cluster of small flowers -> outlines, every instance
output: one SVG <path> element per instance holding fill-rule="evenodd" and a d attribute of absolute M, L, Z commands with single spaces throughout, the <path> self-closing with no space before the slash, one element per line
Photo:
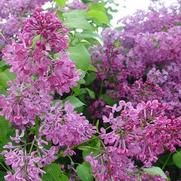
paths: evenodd
<path fill-rule="evenodd" d="M 87 158 L 91 165 L 95 177 L 99 180 L 166 180 L 165 178 L 157 177 L 151 177 L 144 173 L 138 162 L 145 167 L 150 167 L 158 160 L 159 156 L 166 151 L 175 152 L 177 147 L 181 147 L 181 134 L 180 130 L 181 126 L 181 79 L 180 52 L 181 48 L 180 43 L 180 37 L 181 29 L 179 25 L 181 18 L 180 11 L 171 11 L 164 9 L 147 13 L 140 12 L 134 16 L 125 19 L 120 22 L 125 25 L 124 31 L 120 31 L 113 29 L 105 29 L 102 34 L 104 42 L 104 46 L 97 46 L 91 49 L 93 62 L 97 69 L 97 79 L 104 82 L 103 89 L 106 93 L 116 101 L 121 100 L 125 100 L 129 102 L 120 101 L 119 105 L 112 107 L 112 113 L 108 116 L 103 116 L 103 122 L 111 125 L 107 129 L 101 128 L 101 137 L 105 144 L 103 153 L 95 157 L 92 155 Z M 97 100 L 90 106 L 90 110 L 95 113 L 95 107 Z M 103 114 L 105 109 L 104 102 L 101 102 L 102 108 L 99 112 Z M 101 119 L 98 115 L 96 118 Z"/>
<path fill-rule="evenodd" d="M 16 135 L 15 137 L 11 137 L 11 142 L 4 146 L 5 150 L 1 154 L 4 155 L 6 164 L 10 166 L 14 170 L 14 174 L 9 171 L 5 177 L 5 180 L 10 181 L 33 181 L 33 180 L 37 181 L 41 181 L 41 176 L 46 172 L 42 170 L 42 167 L 48 164 L 49 164 L 56 159 L 55 154 L 56 154 L 58 149 L 54 146 L 53 145 L 50 149 L 46 149 L 39 144 L 40 142 L 41 141 L 35 138 L 34 139 L 32 143 L 29 143 L 25 142 L 21 139 L 24 137 L 24 132 L 23 130 L 21 134 L 19 134 L 19 130 L 16 130 Z M 38 149 L 34 150 L 35 149 L 32 150 L 33 146 L 36 142 L 37 144 Z M 27 146 L 29 149 L 29 151 L 27 151 Z M 43 142 L 47 144 L 45 141 Z"/>
<path fill-rule="evenodd" d="M 155 10 L 155 8 L 150 7 L 150 10 L 148 11 L 140 10 L 136 12 L 133 16 L 128 16 L 123 18 L 118 21 L 123 24 L 126 31 L 127 32 L 133 34 L 141 33 L 145 33 L 147 32 L 152 33 L 156 32 L 165 31 L 171 27 L 175 26 L 175 25 L 180 23 L 180 15 L 179 10 L 180 4 L 178 1 L 178 5 L 175 7 L 168 8 L 164 7 L 157 8 L 157 10 Z"/>
<path fill-rule="evenodd" d="M 152 176 L 146 173 L 144 167 L 150 167 L 157 161 L 159 156 L 166 151 L 175 152 L 177 147 L 181 147 L 181 91 L 181 67 L 180 63 L 181 37 L 181 28 L 177 25 L 181 20 L 181 16 L 175 8 L 171 11 L 163 10 L 146 13 L 140 11 L 136 16 L 121 21 L 125 26 L 124 31 L 105 29 L 102 33 L 105 45 L 97 47 L 92 50 L 92 56 L 93 62 L 97 69 L 97 81 L 103 81 L 103 90 L 116 101 L 121 100 L 118 105 L 106 106 L 105 102 L 100 98 L 96 100 L 89 109 L 92 119 L 102 119 L 99 136 L 102 145 L 99 156 L 89 155 L 86 159 L 91 164 L 93 173 L 96 179 L 100 181 L 125 180 L 131 181 L 142 180 L 165 181 L 166 179 L 160 176 Z M 67 30 L 53 13 L 47 12 L 37 9 L 30 18 L 25 21 L 22 31 L 18 35 L 18 41 L 12 41 L 3 51 L 3 59 L 11 66 L 10 70 L 16 74 L 16 79 L 10 82 L 6 97 L 0 94 L 0 115 L 4 116 L 16 129 L 16 136 L 11 138 L 11 142 L 4 146 L 5 163 L 12 168 L 5 177 L 6 181 L 41 181 L 41 177 L 45 172 L 42 168 L 55 160 L 58 153 L 63 156 L 76 154 L 73 149 L 78 145 L 90 139 L 96 130 L 83 115 L 75 112 L 73 106 L 68 103 L 63 104 L 61 100 L 54 100 L 54 95 L 68 93 L 79 79 L 80 74 L 66 52 L 68 41 Z M 9 0 L 0 2 L 0 6 L 4 4 L 1 15 L 11 17 L 23 16 L 35 7 L 36 1 L 14 1 Z M 79 1 L 74 1 L 72 8 L 85 9 Z M 3 10 L 14 2 L 19 2 L 9 11 Z M 40 0 L 37 5 L 42 5 L 46 0 Z M 37 123 L 39 129 L 33 132 Z M 21 19 L 15 19 L 21 23 Z"/>
<path fill-rule="evenodd" d="M 113 106 L 110 115 L 105 114 L 105 102 L 102 99 L 99 109 L 99 114 L 93 119 L 101 119 L 99 115 L 104 113 L 102 120 L 105 125 L 109 124 L 110 126 L 101 129 L 100 136 L 104 143 L 103 152 L 96 156 L 91 155 L 87 157 L 87 161 L 91 164 L 93 173 L 98 180 L 135 180 L 166 180 L 166 178 L 151 176 L 145 173 L 143 167 L 151 167 L 165 151 L 170 152 L 175 152 L 177 147 L 181 147 L 181 116 L 181 78 L 180 54 L 181 48 L 180 44 L 181 42 L 180 38 L 181 28 L 178 26 L 181 21 L 180 9 L 160 9 L 162 10 L 146 12 L 140 11 L 132 17 L 128 17 L 120 21 L 124 26 L 123 31 L 112 29 L 105 29 L 102 34 L 104 45 L 91 48 L 92 60 L 97 69 L 97 81 L 103 82 L 103 89 L 114 101 L 125 100 L 130 102 L 120 101 L 118 106 Z M 97 100 L 90 106 L 90 110 L 95 113 L 98 109 L 94 106 L 98 104 Z"/>
<path fill-rule="evenodd" d="M 1 20 L 0 28 L 2 31 L 5 39 L 3 40 L 8 41 L 13 37 L 12 36 L 18 33 L 20 29 L 25 18 L 28 15 L 37 7 L 38 7 L 44 4 L 48 0 L 1 0 L 0 5 L 0 22 Z"/>
<path fill-rule="evenodd" d="M 170 105 L 169 111 L 170 116 L 179 116 L 181 108 L 181 78 L 180 80 L 181 72 L 180 58 L 181 46 L 181 29 L 179 25 L 181 21 L 181 13 L 176 9 L 168 9 L 164 8 L 158 11 L 140 12 L 131 17 L 125 18 L 119 21 L 125 26 L 122 31 L 114 29 L 105 29 L 102 34 L 104 45 L 91 48 L 93 63 L 97 68 L 97 78 L 105 83 L 103 88 L 113 99 L 117 101 L 121 99 L 130 101 L 135 105 L 141 101 L 145 101 L 157 99 Z"/>
<path fill-rule="evenodd" d="M 40 133 L 41 135 L 46 137 L 46 140 L 51 141 L 52 141 L 53 144 L 58 146 L 62 148 L 66 147 L 66 149 L 64 152 L 65 155 L 69 154 L 70 155 L 74 154 L 74 151 L 70 148 L 77 145 L 89 139 L 96 132 L 95 129 L 89 122 L 82 114 L 77 114 L 74 110 L 73 106 L 72 105 L 68 103 L 64 105 L 64 109 L 62 109 L 61 103 L 57 102 L 46 115 L 42 117 L 43 122 L 40 128 Z"/>
<path fill-rule="evenodd" d="M 45 13 L 39 9 L 37 9 L 31 18 L 26 21 L 21 37 L 22 42 L 14 42 L 3 50 L 3 57 L 11 67 L 11 71 L 17 74 L 16 80 L 12 81 L 8 90 L 8 95 L 5 99 L 5 105 L 3 106 L 2 113 L 8 119 L 16 126 L 22 129 L 28 125 L 34 125 L 33 121 L 36 116 L 40 116 L 42 113 L 46 112 L 51 105 L 52 96 L 50 95 L 56 92 L 61 95 L 70 91 L 70 87 L 75 86 L 80 74 L 76 69 L 75 65 L 69 58 L 65 51 L 67 47 L 67 31 L 52 13 Z M 59 53 L 59 57 L 55 60 L 50 54 L 56 55 L 55 54 Z M 32 46 L 35 36 L 40 38 L 36 41 L 34 47 Z"/>
<path fill-rule="evenodd" d="M 130 102 L 120 101 L 119 104 L 112 107 L 112 111 L 109 116 L 103 116 L 103 121 L 111 126 L 108 130 L 101 128 L 100 136 L 104 143 L 104 151 L 100 155 L 95 157 L 91 156 L 87 156 L 87 161 L 89 161 L 93 169 L 93 172 L 96 178 L 101 181 L 106 180 L 138 180 L 138 178 L 143 176 L 142 181 L 146 177 L 144 172 L 142 168 L 137 167 L 136 162 L 141 162 L 144 167 L 149 167 L 153 165 L 157 160 L 159 155 L 163 153 L 166 150 L 171 152 L 175 152 L 177 146 L 180 147 L 181 145 L 181 117 L 170 119 L 165 115 L 166 104 L 159 103 L 156 99 L 152 101 L 144 102 L 137 104 L 137 106 L 133 106 Z M 150 180 L 166 180 L 163 178 L 153 178 Z"/>
<path fill-rule="evenodd" d="M 75 65 L 69 58 L 66 52 L 66 50 L 68 43 L 67 30 L 56 17 L 53 13 L 45 12 L 38 8 L 31 17 L 25 21 L 24 27 L 18 42 L 13 42 L 3 50 L 3 57 L 11 67 L 10 70 L 16 74 L 16 79 L 9 83 L 10 87 L 7 92 L 7 96 L 0 95 L 0 114 L 10 121 L 15 128 L 24 132 L 34 126 L 36 119 L 40 119 L 39 137 L 35 139 L 37 142 L 39 148 L 35 149 L 34 141 L 31 138 L 30 141 L 24 143 L 26 145 L 32 143 L 32 146 L 27 154 L 27 146 L 23 147 L 23 139 L 27 139 L 27 134 L 24 138 L 23 135 L 13 139 L 11 139 L 16 141 L 5 146 L 6 151 L 4 153 L 6 163 L 13 169 L 13 173 L 10 173 L 4 178 L 8 181 L 18 180 L 21 181 L 33 180 L 37 181 L 41 180 L 40 176 L 45 172 L 41 169 L 47 164 L 49 164 L 56 159 L 55 155 L 59 149 L 65 153 L 63 154 L 75 154 L 71 149 L 78 144 L 90 138 L 95 132 L 95 128 L 88 122 L 84 116 L 75 112 L 73 107 L 69 103 L 66 103 L 63 110 L 61 103 L 57 103 L 52 107 L 53 98 L 55 93 L 61 96 L 65 93 L 70 92 L 70 88 L 76 85 L 76 82 L 79 80 L 80 74 Z M 54 145 L 48 150 L 45 149 L 43 145 L 48 143 Z M 40 157 L 38 150 L 41 148 L 42 153 Z"/>
<path fill-rule="evenodd" d="M 166 179 L 160 176 L 154 176 L 146 173 L 141 169 L 136 168 L 133 161 L 125 154 L 122 154 L 119 150 L 115 149 L 114 151 L 110 151 L 109 147 L 107 147 L 104 153 L 95 159 L 93 156 L 87 156 L 86 159 L 91 165 L 93 173 L 95 177 L 98 181 L 113 181 L 117 180 L 138 181 L 138 180 L 145 181 L 166 181 Z"/>

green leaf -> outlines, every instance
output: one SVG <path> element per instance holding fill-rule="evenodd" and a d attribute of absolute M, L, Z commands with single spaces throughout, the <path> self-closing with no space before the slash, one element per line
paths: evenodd
<path fill-rule="evenodd" d="M 86 88 L 87 91 L 90 97 L 93 99 L 95 98 L 95 94 L 94 91 L 93 91 L 88 88 Z"/>
<path fill-rule="evenodd" d="M 5 175 L 5 173 L 1 171 L 0 174 L 0 179 L 1 181 L 5 181 L 4 177 Z"/>
<path fill-rule="evenodd" d="M 66 98 L 65 101 L 66 102 L 67 102 L 71 103 L 74 107 L 75 108 L 82 107 L 80 106 L 86 105 L 84 103 L 80 101 L 77 97 L 73 96 L 70 96 Z"/>
<path fill-rule="evenodd" d="M 94 137 L 85 143 L 82 144 L 78 146 L 78 149 L 83 151 L 83 156 L 84 158 L 89 155 L 91 154 L 95 156 L 99 155 L 101 151 L 101 142 L 99 138 L 94 136 Z"/>
<path fill-rule="evenodd" d="M 93 83 L 96 78 L 96 73 L 94 72 L 88 72 L 85 79 L 86 81 L 86 85 L 91 85 L 89 84 Z"/>
<path fill-rule="evenodd" d="M 65 176 L 61 170 L 59 165 L 55 163 L 53 163 L 51 164 L 46 167 L 45 168 L 46 173 L 43 177 L 43 179 L 42 177 L 43 181 L 51 181 L 49 180 L 54 181 L 68 181 L 68 177 L 66 175 Z"/>
<path fill-rule="evenodd" d="M 61 181 L 69 181 L 68 177 L 66 175 L 62 174 L 60 178 Z"/>
<path fill-rule="evenodd" d="M 66 0 L 54 0 L 58 6 L 60 6 L 62 8 L 65 6 L 66 2 Z"/>
<path fill-rule="evenodd" d="M 87 16 L 92 19 L 93 19 L 98 23 L 104 24 L 108 24 L 109 22 L 109 20 L 106 14 L 103 12 L 95 10 L 90 10 L 89 12 L 88 10 Z"/>
<path fill-rule="evenodd" d="M 79 33 L 78 32 L 77 37 L 84 39 L 82 38 L 87 39 L 93 39 L 98 41 L 100 45 L 103 45 L 103 42 L 101 38 L 97 33 L 89 32 L 82 32 L 84 33 Z"/>
<path fill-rule="evenodd" d="M 92 0 L 80 0 L 84 3 L 88 3 L 94 1 Z"/>
<path fill-rule="evenodd" d="M 82 181 L 92 181 L 93 179 L 92 172 L 91 174 L 91 169 L 90 165 L 86 162 L 83 162 L 83 163 L 78 166 L 77 165 L 76 172 L 77 170 L 77 174 Z"/>
<path fill-rule="evenodd" d="M 113 105 L 117 102 L 111 98 L 111 97 L 106 94 L 104 94 L 100 96 L 108 105 Z"/>
<path fill-rule="evenodd" d="M 151 175 L 155 175 L 160 176 L 166 179 L 167 179 L 167 177 L 163 171 L 160 167 L 149 167 L 151 168 L 146 168 L 142 169 L 145 170 L 143 171 Z"/>
<path fill-rule="evenodd" d="M 40 124 L 41 121 L 39 117 L 36 117 L 35 120 L 35 124 L 34 128 L 35 130 L 34 131 L 36 132 L 34 132 L 37 137 L 38 137 Z"/>
<path fill-rule="evenodd" d="M 87 17 L 94 20 L 98 23 L 103 24 L 109 24 L 109 20 L 108 16 L 106 12 L 106 10 L 103 3 L 95 3 L 91 5 L 90 8 L 90 9 L 87 13 Z"/>
<path fill-rule="evenodd" d="M 6 92 L 6 88 L 0 85 L 0 94 L 4 94 L 5 96 Z"/>
<path fill-rule="evenodd" d="M 81 94 L 82 93 L 80 87 L 81 86 L 72 88 L 73 92 L 74 92 L 74 96 L 77 96 Z"/>
<path fill-rule="evenodd" d="M 64 13 L 63 14 L 64 19 L 64 23 L 67 27 L 71 28 L 80 29 L 84 29 L 91 30 L 92 28 L 92 27 L 86 18 L 86 11 L 84 10 L 72 10 L 72 11 Z"/>
<path fill-rule="evenodd" d="M 173 155 L 172 159 L 173 157 L 173 161 L 175 165 L 179 168 L 181 168 L 181 151 L 177 152 Z"/>
<path fill-rule="evenodd" d="M 41 39 L 41 35 L 38 35 L 34 37 L 32 41 L 32 48 L 34 49 L 36 45 L 37 41 L 39 41 Z"/>
<path fill-rule="evenodd" d="M 84 45 L 80 44 L 74 47 L 70 47 L 69 49 L 70 57 L 75 63 L 78 69 L 84 70 L 85 71 L 89 70 L 89 66 L 91 63 L 91 59 L 90 55 L 88 51 L 85 47 Z"/>
<path fill-rule="evenodd" d="M 9 141 L 9 137 L 11 134 L 13 130 L 12 130 L 8 121 L 3 118 L 5 117 L 0 116 L 0 129 L 1 127 L 0 136 L 0 151 L 4 150 L 3 149 L 3 146 Z"/>
<path fill-rule="evenodd" d="M 9 65 L 5 65 L 0 67 L 0 72 L 2 72 L 10 68 L 10 66 Z"/>
<path fill-rule="evenodd" d="M 174 155 L 171 153 L 166 153 L 164 154 L 159 156 L 159 162 L 162 166 L 166 167 L 164 166 L 173 166 L 174 164 L 172 157 Z"/>
<path fill-rule="evenodd" d="M 96 125 L 96 129 L 98 133 L 99 131 L 99 122 L 101 121 L 97 120 Z"/>
<path fill-rule="evenodd" d="M 0 72 L 2 72 L 8 69 L 10 66 L 5 63 L 4 61 L 0 60 Z"/>
<path fill-rule="evenodd" d="M 87 69 L 87 70 L 95 72 L 97 72 L 97 71 L 96 67 L 91 64 L 90 64 Z"/>
<path fill-rule="evenodd" d="M 0 72 L 0 87 L 4 88 L 5 90 L 7 87 L 7 83 L 10 79 L 11 80 L 15 78 L 15 74 L 12 73 L 7 70 L 6 70 L 2 72 Z"/>

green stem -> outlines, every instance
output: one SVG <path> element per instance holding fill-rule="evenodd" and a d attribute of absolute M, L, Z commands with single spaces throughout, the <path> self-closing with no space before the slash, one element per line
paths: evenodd
<path fill-rule="evenodd" d="M 79 165 L 81 163 L 77 163 L 72 160 L 71 156 L 67 155 L 67 156 L 70 160 L 71 161 L 71 165 Z"/>
<path fill-rule="evenodd" d="M 5 167 L 3 163 L 0 162 L 0 165 L 7 171 L 11 171 L 9 169 Z"/>
<path fill-rule="evenodd" d="M 35 142 L 35 138 L 34 138 L 31 145 L 29 152 L 29 155 L 31 153 Z"/>
<path fill-rule="evenodd" d="M 99 97 L 102 93 L 103 85 L 103 79 L 101 82 L 100 88 Z"/>
<path fill-rule="evenodd" d="M 169 161 L 172 154 L 171 152 L 168 157 L 167 158 L 167 159 L 162 167 L 162 169 L 163 171 L 166 166 L 168 162 Z"/>

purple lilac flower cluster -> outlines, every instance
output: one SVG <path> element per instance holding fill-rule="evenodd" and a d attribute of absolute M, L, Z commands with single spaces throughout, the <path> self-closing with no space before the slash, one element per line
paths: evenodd
<path fill-rule="evenodd" d="M 24 142 L 22 138 L 24 137 L 24 131 L 20 134 L 19 130 L 16 130 L 16 135 L 15 137 L 11 137 L 11 142 L 4 146 L 5 150 L 1 153 L 4 155 L 6 164 L 10 166 L 14 170 L 14 175 L 12 172 L 8 172 L 6 176 L 5 175 L 5 180 L 10 181 L 27 181 L 27 180 L 31 181 L 35 180 L 36 181 L 41 181 L 41 176 L 46 172 L 42 169 L 45 165 L 49 164 L 56 159 L 55 153 L 56 154 L 58 150 L 57 148 L 53 146 L 49 149 L 46 149 L 40 144 L 41 140 L 36 139 L 36 136 L 30 146 L 29 143 Z M 37 143 L 37 148 L 36 150 L 32 150 L 32 145 L 34 144 Z M 28 151 L 27 149 L 28 145 L 30 149 Z M 49 144 L 44 141 L 44 144 Z"/>
<path fill-rule="evenodd" d="M 166 152 L 174 153 L 177 148 L 181 147 L 181 91 L 181 78 L 180 53 L 181 49 L 180 42 L 180 37 L 181 29 L 179 25 L 181 21 L 180 10 L 163 8 L 157 11 L 152 11 L 146 12 L 140 11 L 132 17 L 127 17 L 119 21 L 124 26 L 122 31 L 108 28 L 102 31 L 102 35 L 104 42 L 103 46 L 97 46 L 90 49 L 92 56 L 92 61 L 97 69 L 97 81 L 103 82 L 103 91 L 115 101 L 120 101 L 118 106 L 114 105 L 109 116 L 105 113 L 105 109 L 109 109 L 112 107 L 106 107 L 102 99 L 100 106 L 99 115 L 96 114 L 94 119 L 100 119 L 100 114 L 106 115 L 101 118 L 105 127 L 100 129 L 100 136 L 103 141 L 103 152 L 97 156 L 91 155 L 87 157 L 87 161 L 91 164 L 94 175 L 99 181 L 108 180 L 167 180 L 162 177 L 154 177 L 144 173 L 142 167 L 152 167 L 158 159 L 160 155 Z M 88 108 L 95 113 L 98 109 L 96 107 L 98 99 Z M 138 166 L 137 162 L 141 163 L 142 166 Z"/>
<path fill-rule="evenodd" d="M 67 31 L 52 13 L 45 13 L 38 9 L 31 18 L 26 21 L 21 38 L 22 38 L 22 41 L 18 43 L 14 42 L 3 50 L 4 58 L 11 66 L 11 71 L 17 74 L 16 80 L 12 82 L 8 91 L 8 95 L 5 99 L 6 104 L 3 106 L 2 113 L 8 119 L 19 128 L 23 128 L 29 125 L 34 125 L 34 118 L 48 111 L 48 109 L 51 105 L 52 96 L 50 95 L 56 92 L 61 95 L 70 91 L 70 87 L 75 86 L 80 74 L 76 69 L 75 65 L 69 58 L 64 50 L 67 48 L 67 39 L 66 35 Z M 54 54 L 59 53 L 60 58 L 54 59 L 50 54 Z M 39 36 L 39 40 L 35 41 L 35 47 L 32 47 L 33 42 L 33 38 Z M 55 35 L 57 39 L 53 39 Z M 59 47 L 55 49 L 55 45 Z M 49 36 L 50 32 L 51 30 L 51 35 Z"/>
<path fill-rule="evenodd" d="M 3 57 L 11 67 L 10 70 L 16 74 L 16 79 L 10 82 L 9 83 L 9 88 L 7 92 L 7 96 L 0 95 L 0 114 L 10 121 L 17 130 L 21 130 L 23 134 L 17 133 L 16 137 L 12 138 L 12 142 L 8 143 L 4 148 L 7 149 L 3 153 L 7 165 L 11 166 L 13 172 L 9 172 L 5 178 L 8 181 L 25 181 L 30 180 L 39 181 L 44 172 L 42 168 L 56 159 L 56 154 L 60 149 L 65 154 L 74 154 L 73 147 L 89 139 L 95 132 L 94 128 L 83 115 L 75 112 L 73 106 L 67 103 L 66 102 L 63 109 L 61 101 L 53 106 L 53 97 L 55 93 L 61 96 L 65 93 L 70 92 L 70 88 L 76 85 L 76 82 L 79 80 L 80 74 L 75 65 L 69 58 L 66 52 L 68 44 L 67 30 L 53 13 L 45 12 L 38 8 L 34 13 L 32 17 L 26 20 L 20 38 L 20 42 L 13 42 L 3 50 Z M 28 140 L 27 139 L 28 130 L 35 125 L 36 119 L 40 119 L 40 127 L 38 137 L 34 136 L 34 139 Z M 52 146 L 47 150 L 44 145 L 48 145 L 48 141 Z M 33 144 L 29 149 L 29 145 Z M 26 136 L 23 136 L 25 131 Z"/>
<path fill-rule="evenodd" d="M 72 105 L 61 98 L 71 92 L 71 88 L 75 86 L 81 75 L 67 53 L 68 43 L 68 31 L 53 13 L 44 11 L 38 7 L 24 23 L 21 17 L 29 16 L 31 11 L 35 9 L 37 5 L 41 6 L 47 0 L 33 1 L 13 1 L 9 0 L 0 2 L 0 7 L 4 6 L 0 12 L 0 18 L 8 20 L 3 26 L 3 35 L 12 26 L 17 25 L 13 32 L 9 32 L 9 36 L 16 34 L 17 39 L 10 42 L 3 50 L 3 58 L 10 66 L 10 71 L 16 74 L 16 78 L 10 82 L 6 95 L 0 95 L 0 115 L 5 117 L 16 130 L 16 135 L 5 145 L 2 154 L 9 169 L 5 177 L 5 181 L 41 181 L 44 173 L 44 167 L 60 157 L 68 156 L 71 161 L 71 168 L 75 164 L 70 156 L 76 155 L 75 148 L 84 148 L 84 143 L 91 140 L 92 136 L 98 140 L 100 148 L 96 154 L 92 151 L 86 158 L 92 168 L 92 172 L 98 181 L 135 181 L 139 180 L 146 181 L 167 181 L 166 176 L 151 175 L 145 170 L 155 165 L 161 154 L 166 152 L 173 153 L 181 146 L 181 62 L 181 29 L 179 25 L 181 18 L 180 11 L 174 8 L 170 10 L 163 8 L 157 11 L 144 12 L 140 11 L 134 16 L 119 20 L 124 26 L 123 31 L 106 28 L 102 33 L 104 45 L 91 48 L 93 64 L 97 67 L 97 78 L 95 82 L 100 82 L 102 87 L 91 85 L 100 90 L 97 98 L 87 110 L 90 114 L 91 124 L 82 113 L 77 113 Z M 68 9 L 87 9 L 86 5 L 77 0 L 70 5 Z M 103 94 L 115 102 L 120 102 L 111 106 L 106 106 Z M 69 178 L 76 180 L 76 172 L 73 167 L 74 173 Z M 56 95 L 60 100 L 55 99 Z M 10 4 L 13 8 L 9 9 Z M 20 31 L 21 23 L 23 26 Z"/>
<path fill-rule="evenodd" d="M 181 39 L 181 29 L 179 25 L 181 21 L 181 15 L 179 9 L 168 9 L 164 8 L 160 10 L 145 12 L 139 12 L 133 16 L 120 20 L 120 24 L 124 25 L 123 31 L 108 28 L 101 33 L 104 41 L 104 45 L 91 48 L 93 63 L 97 68 L 97 79 L 103 82 L 104 88 L 107 94 L 117 101 L 122 99 L 127 100 L 136 105 L 138 102 L 157 99 L 158 100 L 169 105 L 168 111 L 170 116 L 179 116 L 181 108 L 181 78 L 180 80 L 181 73 L 180 56 L 181 45 L 180 47 Z"/>
<path fill-rule="evenodd" d="M 39 7 L 44 4 L 48 0 L 1 0 L 0 5 L 0 19 L 1 23 L 0 26 L 1 31 L 2 29 L 3 37 L 0 37 L 1 38 L 5 41 L 10 41 L 10 40 L 14 35 L 18 34 L 24 20 L 35 8 Z"/>
<path fill-rule="evenodd" d="M 104 143 L 103 151 L 100 155 L 95 157 L 91 155 L 87 157 L 87 161 L 89 161 L 92 167 L 94 175 L 97 179 L 101 181 L 106 180 L 131 180 L 135 181 L 141 178 L 143 181 L 146 177 L 145 173 L 135 164 L 138 159 L 142 163 L 144 167 L 151 167 L 157 160 L 159 155 L 160 155 L 166 151 L 175 152 L 177 146 L 180 147 L 181 145 L 181 117 L 171 119 L 166 116 L 165 112 L 166 108 L 166 104 L 159 103 L 156 99 L 152 101 L 144 102 L 137 104 L 137 106 L 133 106 L 131 102 L 120 101 L 119 104 L 112 107 L 112 111 L 109 116 L 103 116 L 104 123 L 107 123 L 111 126 L 108 130 L 101 128 L 100 136 Z M 159 177 L 155 177 L 150 180 L 166 180 L 163 178 Z"/>
<path fill-rule="evenodd" d="M 51 110 L 42 118 L 43 122 L 40 128 L 40 133 L 43 137 L 44 135 L 48 141 L 52 141 L 53 144 L 63 148 L 64 147 L 66 147 L 66 150 L 64 152 L 65 155 L 69 154 L 70 155 L 74 154 L 74 150 L 71 150 L 71 147 L 78 145 L 83 142 L 91 138 L 91 136 L 95 133 L 95 129 L 89 122 L 82 114 L 77 114 L 74 110 L 73 106 L 69 103 L 65 104 L 64 109 L 62 109 L 61 103 L 57 102 L 55 106 L 51 108 Z"/>

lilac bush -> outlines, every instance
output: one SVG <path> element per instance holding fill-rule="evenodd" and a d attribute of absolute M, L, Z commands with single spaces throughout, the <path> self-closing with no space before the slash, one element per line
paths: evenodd
<path fill-rule="evenodd" d="M 2 31 L 0 35 L 0 48 L 2 60 L 0 62 L 0 125 L 3 134 L 0 134 L 0 149 L 2 158 L 0 160 L 0 179 L 8 181 L 41 181 L 53 180 L 62 181 L 66 180 L 101 181 L 164 181 L 181 179 L 179 170 L 180 166 L 181 130 L 181 48 L 181 24 L 180 1 L 176 7 L 152 7 L 147 11 L 139 11 L 131 16 L 120 19 L 119 24 L 121 28 L 111 28 L 109 23 L 111 16 L 110 12 L 115 11 L 108 6 L 111 1 L 102 1 L 76 0 L 70 3 L 63 0 L 47 1 L 10 0 L 0 2 L 0 26 Z M 48 1 L 51 5 L 50 9 L 45 10 L 41 6 Z"/>

